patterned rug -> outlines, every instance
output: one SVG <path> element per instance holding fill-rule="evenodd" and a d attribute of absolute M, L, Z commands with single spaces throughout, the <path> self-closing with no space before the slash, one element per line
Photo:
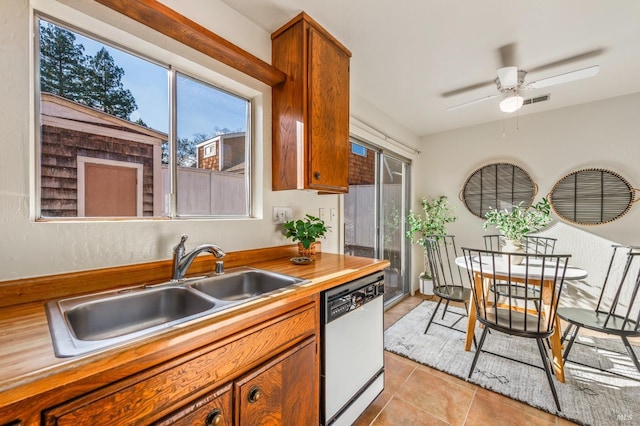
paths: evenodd
<path fill-rule="evenodd" d="M 580 424 L 593 425 L 640 425 L 640 376 L 619 339 L 598 338 L 579 335 L 565 366 L 565 383 L 555 382 L 562 410 L 557 411 L 542 364 L 535 340 L 513 337 L 494 331 L 487 336 L 483 349 L 471 379 L 466 379 L 476 350 L 464 351 L 466 318 L 462 317 L 463 309 L 449 307 L 445 319 L 441 319 L 442 305 L 427 335 L 423 334 L 428 319 L 436 306 L 436 302 L 424 301 L 385 331 L 385 349 L 389 351 L 538 408 Z M 480 332 L 479 327 L 475 333 L 479 340 Z M 636 354 L 640 354 L 640 348 L 636 348 Z"/>

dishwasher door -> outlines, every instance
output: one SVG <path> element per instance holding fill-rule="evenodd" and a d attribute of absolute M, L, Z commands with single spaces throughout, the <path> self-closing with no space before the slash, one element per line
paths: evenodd
<path fill-rule="evenodd" d="M 370 296 L 356 309 L 352 303 L 351 310 L 335 319 L 326 322 L 324 326 L 323 352 L 324 358 L 323 385 L 324 405 L 324 424 L 329 425 L 351 424 L 377 396 L 384 388 L 383 303 L 382 292 L 374 296 Z M 341 299 L 350 299 L 359 300 L 364 293 L 361 288 L 344 295 Z"/>

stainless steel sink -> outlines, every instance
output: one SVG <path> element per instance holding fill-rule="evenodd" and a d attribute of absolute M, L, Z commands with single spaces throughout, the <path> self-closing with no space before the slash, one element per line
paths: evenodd
<path fill-rule="evenodd" d="M 250 299 L 285 288 L 298 285 L 308 281 L 298 278 L 268 271 L 250 268 L 237 268 L 222 275 L 209 277 L 189 283 L 188 286 L 204 293 L 217 299 L 228 301 L 237 301 Z"/>
<path fill-rule="evenodd" d="M 146 291 L 139 291 L 132 294 L 121 294 L 90 302 L 85 301 L 78 304 L 72 302 L 71 309 L 65 310 L 66 323 L 76 338 L 83 340 L 101 340 L 125 335 L 192 316 L 205 311 L 215 306 L 215 302 L 204 298 L 198 294 L 182 287 L 171 287 L 150 289 Z"/>
<path fill-rule="evenodd" d="M 226 309 L 278 290 L 308 282 L 299 278 L 257 269 L 244 267 L 231 269 L 223 275 L 169 282 L 148 287 L 141 287 L 111 292 L 105 292 L 50 301 L 46 305 L 47 317 L 56 355 L 60 357 L 74 356 L 120 344 L 145 336 L 150 335 L 193 319 Z"/>

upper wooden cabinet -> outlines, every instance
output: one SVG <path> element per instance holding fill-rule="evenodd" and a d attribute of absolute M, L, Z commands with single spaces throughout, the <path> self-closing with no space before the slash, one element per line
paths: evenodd
<path fill-rule="evenodd" d="M 288 76 L 284 82 L 273 87 L 272 104 L 273 114 L 272 133 L 272 190 L 301 189 L 310 189 L 322 192 L 344 193 L 348 191 L 349 123 L 349 71 L 350 51 L 304 12 L 272 34 L 272 64 Z"/>

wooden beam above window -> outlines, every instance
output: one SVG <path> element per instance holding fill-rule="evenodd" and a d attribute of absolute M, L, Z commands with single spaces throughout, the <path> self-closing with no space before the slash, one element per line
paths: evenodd
<path fill-rule="evenodd" d="M 156 0 L 94 0 L 165 35 L 213 58 L 227 65 L 273 87 L 286 79 L 286 74 L 195 22 L 180 14 Z"/>

